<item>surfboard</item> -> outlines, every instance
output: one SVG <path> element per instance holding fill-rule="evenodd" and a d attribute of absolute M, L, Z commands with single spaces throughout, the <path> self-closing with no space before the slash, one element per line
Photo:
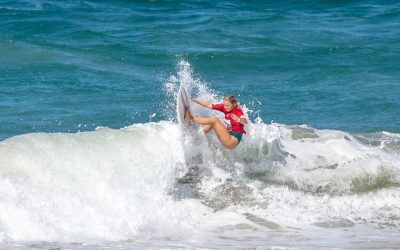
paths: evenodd
<path fill-rule="evenodd" d="M 185 121 L 185 115 L 188 111 L 191 115 L 191 99 L 190 95 L 188 95 L 184 86 L 182 85 L 180 85 L 177 96 L 177 115 L 178 123 L 183 127 L 187 126 L 189 122 L 187 121 Z"/>

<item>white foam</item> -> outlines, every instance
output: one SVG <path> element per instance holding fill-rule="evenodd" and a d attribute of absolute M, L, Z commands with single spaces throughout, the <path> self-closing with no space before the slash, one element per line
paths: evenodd
<path fill-rule="evenodd" d="M 141 235 L 141 237 L 178 237 L 188 231 L 186 227 L 190 227 L 190 219 L 181 219 L 192 215 L 184 207 L 185 202 L 178 204 L 168 194 L 185 163 L 179 132 L 175 124 L 165 122 L 135 125 L 121 130 L 101 128 L 93 132 L 70 134 L 48 134 L 42 133 L 28 134 L 11 138 L 0 143 L 0 227 L 8 238 L 15 240 L 75 241 L 84 240 L 126 240 Z"/>

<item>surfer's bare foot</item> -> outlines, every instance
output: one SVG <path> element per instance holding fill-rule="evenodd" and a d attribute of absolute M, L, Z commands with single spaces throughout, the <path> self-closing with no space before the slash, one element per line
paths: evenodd
<path fill-rule="evenodd" d="M 190 113 L 188 109 L 185 114 L 184 120 L 187 122 L 193 122 L 193 117 Z"/>

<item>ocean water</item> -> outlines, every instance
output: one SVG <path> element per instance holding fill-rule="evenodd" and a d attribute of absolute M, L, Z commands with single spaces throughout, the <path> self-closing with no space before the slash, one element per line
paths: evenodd
<path fill-rule="evenodd" d="M 400 249 L 400 3 L 396 1 L 283 1 L 77 1 L 3 0 L 0 4 L 0 249 L 234 249 Z M 236 95 L 249 120 L 243 142 L 234 150 L 223 149 L 213 133 L 204 135 L 197 126 L 183 132 L 177 124 L 175 110 L 176 95 L 179 84 L 184 84 L 192 95 L 218 103 L 226 91 Z M 195 112 L 201 115 L 218 115 L 198 107 Z"/>

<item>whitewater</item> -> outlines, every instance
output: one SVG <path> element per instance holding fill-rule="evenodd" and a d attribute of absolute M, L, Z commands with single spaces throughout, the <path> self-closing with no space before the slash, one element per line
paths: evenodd
<path fill-rule="evenodd" d="M 100 127 L 93 131 L 70 133 L 30 133 L 11 137 L 0 142 L 0 247 L 10 249 L 64 248 L 83 249 L 199 248 L 274 247 L 281 249 L 305 248 L 309 249 L 332 248 L 395 248 L 399 247 L 400 209 L 400 134 L 385 132 L 351 134 L 345 131 L 312 128 L 306 125 L 291 125 L 262 121 L 255 110 L 242 106 L 248 116 L 257 115 L 246 127 L 247 134 L 235 150 L 227 150 L 221 146 L 214 133 L 204 134 L 199 126 L 187 131 L 180 129 L 173 111 L 178 86 L 183 83 L 193 95 L 214 102 L 220 101 L 223 94 L 214 90 L 194 74 L 188 62 L 183 60 L 179 63 L 177 73 L 166 80 L 164 90 L 169 98 L 162 111 L 169 115 L 169 120 L 135 124 L 119 129 Z M 204 110 L 198 109 L 196 113 L 205 115 Z"/>

